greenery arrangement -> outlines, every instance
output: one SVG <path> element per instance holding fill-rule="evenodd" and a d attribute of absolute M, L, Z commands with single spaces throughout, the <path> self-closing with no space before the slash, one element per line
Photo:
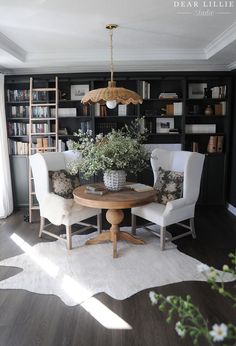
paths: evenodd
<path fill-rule="evenodd" d="M 161 294 L 159 294 L 152 291 L 148 294 L 153 305 L 158 305 L 160 311 L 167 311 L 167 323 L 170 323 L 175 315 L 179 318 L 175 326 L 175 329 L 178 335 L 182 338 L 188 335 L 192 338 L 194 345 L 199 345 L 200 340 L 203 336 L 210 346 L 223 342 L 229 342 L 229 344 L 224 343 L 223 346 L 236 345 L 236 326 L 230 323 L 228 324 L 223 323 L 219 324 L 214 324 L 210 329 L 208 322 L 201 313 L 199 309 L 194 305 L 190 296 L 187 296 L 186 299 L 176 296 L 168 296 L 166 297 Z M 205 277 L 213 290 L 216 290 L 220 294 L 232 300 L 234 309 L 236 306 L 236 296 L 225 289 L 224 284 L 224 277 L 226 273 L 232 274 L 232 278 L 236 279 L 236 254 L 230 254 L 229 257 L 231 258 L 232 268 L 225 264 L 222 269 L 223 273 L 219 272 L 214 268 L 201 263 L 198 267 L 198 271 L 202 273 Z"/>
<path fill-rule="evenodd" d="M 114 170 L 123 170 L 127 173 L 133 173 L 135 174 L 141 171 L 146 167 L 149 159 L 149 154 L 141 143 L 145 137 L 146 131 L 145 127 L 141 133 L 140 131 L 140 121 L 144 118 L 137 118 L 129 127 L 127 126 L 120 130 L 113 130 L 109 133 L 107 135 L 99 134 L 93 139 L 91 131 L 84 132 L 80 130 L 74 135 L 77 136 L 77 141 L 70 141 L 69 145 L 70 149 L 81 151 L 82 159 L 71 162 L 68 166 L 68 168 L 71 174 L 76 174 L 79 170 L 86 180 L 87 179 L 95 174 L 107 171 Z"/>

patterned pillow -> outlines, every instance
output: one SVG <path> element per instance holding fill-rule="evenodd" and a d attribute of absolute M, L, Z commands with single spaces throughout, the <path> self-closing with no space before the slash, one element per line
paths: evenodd
<path fill-rule="evenodd" d="M 58 171 L 49 171 L 49 176 L 52 182 L 52 189 L 55 194 L 67 199 L 69 199 L 73 198 L 73 194 L 72 193 L 74 189 L 80 185 L 79 178 L 77 175 L 71 175 L 65 170 L 60 170 Z"/>
<path fill-rule="evenodd" d="M 183 196 L 183 183 L 184 173 L 175 171 L 165 170 L 161 167 L 159 167 L 158 173 L 157 180 L 154 187 L 157 191 L 157 202 L 161 204 L 167 204 L 168 201 L 170 201 L 184 197 Z"/>

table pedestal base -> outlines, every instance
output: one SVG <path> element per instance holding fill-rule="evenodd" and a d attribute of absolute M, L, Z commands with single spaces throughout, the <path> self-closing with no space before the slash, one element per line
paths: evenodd
<path fill-rule="evenodd" d="M 113 258 L 117 258 L 117 241 L 120 240 L 125 240 L 130 242 L 134 244 L 142 244 L 146 243 L 143 240 L 135 238 L 135 237 L 127 232 L 120 231 L 120 229 L 119 225 L 122 221 L 124 217 L 124 214 L 122 210 L 116 209 L 109 209 L 106 213 L 106 217 L 107 221 L 111 224 L 111 227 L 109 231 L 104 231 L 100 234 L 94 238 L 87 241 L 85 245 L 98 244 L 107 241 L 111 241 L 113 244 Z"/>

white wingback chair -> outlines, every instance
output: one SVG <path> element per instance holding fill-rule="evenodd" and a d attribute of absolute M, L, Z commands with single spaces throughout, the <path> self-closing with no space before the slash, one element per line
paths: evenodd
<path fill-rule="evenodd" d="M 80 232 L 91 227 L 97 228 L 100 232 L 101 228 L 101 210 L 99 209 L 85 207 L 78 204 L 72 199 L 66 199 L 51 192 L 51 185 L 49 177 L 49 171 L 55 171 L 63 169 L 66 169 L 67 163 L 79 157 L 79 153 L 72 151 L 68 151 L 64 152 L 60 152 L 38 153 L 30 156 L 29 158 L 33 176 L 36 196 L 39 203 L 40 213 L 40 226 L 39 237 L 41 237 L 43 232 L 55 238 L 66 240 L 68 249 L 72 249 L 72 233 L 71 226 L 76 223 L 86 226 L 78 232 Z M 51 232 L 44 229 L 52 224 L 57 225 L 66 225 L 66 239 L 64 239 Z M 80 221 L 97 215 L 97 225 L 91 225 Z M 50 223 L 46 225 L 44 220 L 47 219 Z"/>
<path fill-rule="evenodd" d="M 132 217 L 132 231 L 134 235 L 136 232 L 136 216 L 138 216 L 160 226 L 160 236 L 161 250 L 164 250 L 166 240 L 174 240 L 190 234 L 195 238 L 196 236 L 194 226 L 195 205 L 199 195 L 201 177 L 205 155 L 199 153 L 184 151 L 171 151 L 160 149 L 154 149 L 151 155 L 151 164 L 154 176 L 154 187 L 157 180 L 157 175 L 160 166 L 165 170 L 184 172 L 183 185 L 183 197 L 169 202 L 165 205 L 156 202 L 150 203 L 140 207 L 136 207 L 131 209 Z M 173 238 L 170 233 L 166 231 L 166 226 L 177 223 L 188 229 L 188 231 Z M 188 226 L 179 222 L 190 219 L 190 225 Z"/>

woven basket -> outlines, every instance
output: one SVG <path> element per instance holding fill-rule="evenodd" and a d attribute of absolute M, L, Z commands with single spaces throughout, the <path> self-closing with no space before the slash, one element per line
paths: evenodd
<path fill-rule="evenodd" d="M 104 177 L 103 175 L 104 183 L 104 184 L 108 190 L 113 191 L 120 191 L 124 186 L 126 182 L 126 172 L 122 170 L 110 170 L 112 171 L 108 171 L 104 172 Z"/>

